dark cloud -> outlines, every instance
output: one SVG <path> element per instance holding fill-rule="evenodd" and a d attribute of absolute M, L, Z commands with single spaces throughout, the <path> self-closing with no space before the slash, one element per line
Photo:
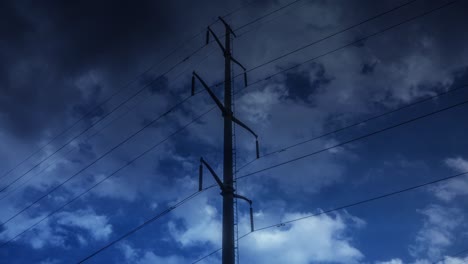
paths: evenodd
<path fill-rule="evenodd" d="M 377 66 L 377 62 L 372 62 L 374 63 L 365 63 L 363 64 L 360 72 L 362 73 L 360 74 L 367 75 L 371 75 L 374 71 L 375 67 Z"/>

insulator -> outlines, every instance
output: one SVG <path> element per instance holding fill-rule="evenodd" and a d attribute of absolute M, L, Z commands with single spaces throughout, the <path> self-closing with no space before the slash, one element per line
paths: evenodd
<path fill-rule="evenodd" d="M 202 191 L 203 187 L 203 167 L 201 163 L 200 162 L 199 169 L 199 191 Z"/>
<path fill-rule="evenodd" d="M 246 88 L 248 85 L 247 78 L 247 74 L 248 73 L 244 72 L 244 84 Z"/>
<path fill-rule="evenodd" d="M 250 210 L 250 220 L 251 228 L 251 232 L 254 232 L 254 226 L 253 213 L 253 209 L 251 205 Z"/>
<path fill-rule="evenodd" d="M 191 91 L 191 95 L 194 96 L 195 94 L 195 76 L 192 76 L 192 80 Z"/>
<path fill-rule="evenodd" d="M 259 150 L 259 146 L 258 139 L 256 139 L 256 156 L 258 160 L 260 157 Z"/>

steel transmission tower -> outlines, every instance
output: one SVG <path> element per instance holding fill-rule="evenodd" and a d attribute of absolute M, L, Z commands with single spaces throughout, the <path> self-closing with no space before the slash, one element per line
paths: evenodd
<path fill-rule="evenodd" d="M 221 111 L 224 119 L 224 148 L 223 171 L 223 182 L 217 175 L 207 162 L 202 158 L 200 159 L 199 176 L 199 190 L 202 191 L 203 179 L 203 166 L 207 167 L 210 172 L 221 189 L 221 194 L 223 198 L 223 222 L 222 245 L 222 264 L 235 264 L 235 244 L 234 221 L 234 199 L 241 199 L 247 201 L 250 206 L 251 232 L 254 230 L 253 222 L 252 201 L 243 196 L 237 194 L 234 188 L 233 169 L 233 158 L 232 125 L 233 122 L 250 132 L 256 139 L 256 155 L 259 159 L 259 151 L 258 138 L 257 134 L 246 125 L 234 116 L 232 110 L 231 61 L 240 66 L 244 71 L 244 83 L 247 87 L 247 81 L 246 68 L 231 56 L 231 35 L 237 37 L 230 26 L 220 17 L 219 18 L 225 28 L 225 44 L 223 45 L 217 36 L 209 26 L 207 30 L 206 41 L 207 45 L 210 39 L 210 35 L 212 35 L 224 54 L 225 61 L 224 104 L 218 99 L 205 82 L 196 72 L 193 72 L 192 81 L 192 95 L 195 95 L 195 81 L 198 80 L 209 94 Z"/>

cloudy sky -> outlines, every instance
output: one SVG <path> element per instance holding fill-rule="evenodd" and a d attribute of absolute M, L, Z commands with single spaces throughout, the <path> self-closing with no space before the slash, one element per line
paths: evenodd
<path fill-rule="evenodd" d="M 218 188 L 210 188 L 178 206 L 178 202 L 198 191 L 198 160 L 202 155 L 221 176 L 223 168 L 223 119 L 206 92 L 190 97 L 191 75 L 194 70 L 211 86 L 223 81 L 223 54 L 213 41 L 205 46 L 205 32 L 208 25 L 221 37 L 225 30 L 217 18 L 222 15 L 238 35 L 233 41 L 233 54 L 248 70 L 248 87 L 244 87 L 241 69 L 234 65 L 235 114 L 259 135 L 261 159 L 255 160 L 255 139 L 240 127 L 235 127 L 237 191 L 253 200 L 256 232 L 250 234 L 248 207 L 242 200 L 238 205 L 238 236 L 248 235 L 239 240 L 239 263 L 459 264 L 468 262 L 468 226 L 468 159 L 467 124 L 468 76 L 468 36 L 466 30 L 468 5 L 467 1 L 431 0 L 396 1 L 342 0 L 182 1 L 0 1 L 0 263 L 77 263 L 139 226 L 143 227 L 87 259 L 86 263 L 192 263 L 221 247 L 222 200 Z M 456 177 L 384 198 L 326 213 L 330 210 L 456 175 Z M 218 252 L 197 263 L 219 263 L 222 255 Z M 209 174 L 205 174 L 205 187 L 215 183 Z M 223 97 L 222 86 L 213 87 L 216 96 Z"/>

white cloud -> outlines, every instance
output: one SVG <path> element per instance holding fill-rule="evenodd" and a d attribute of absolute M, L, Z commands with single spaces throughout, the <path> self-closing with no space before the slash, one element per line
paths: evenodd
<path fill-rule="evenodd" d="M 77 227 L 85 231 L 91 235 L 95 240 L 105 240 L 109 237 L 112 232 L 112 226 L 107 222 L 109 221 L 107 217 L 102 215 L 98 215 L 89 209 L 87 210 L 79 210 L 72 212 L 63 212 L 56 215 L 58 225 L 66 226 L 71 227 Z"/>
<path fill-rule="evenodd" d="M 396 259 L 392 259 L 387 261 L 378 261 L 374 263 L 376 264 L 403 264 L 403 261 L 401 259 L 395 258 Z"/>
<path fill-rule="evenodd" d="M 463 223 L 463 216 L 459 210 L 451 208 L 447 208 L 436 205 L 431 205 L 423 210 L 418 210 L 424 217 L 423 225 L 417 234 L 414 244 L 410 246 L 410 253 L 416 257 L 424 257 L 433 260 L 439 259 L 444 251 L 446 249 L 453 244 L 454 239 L 454 233 Z"/>
<path fill-rule="evenodd" d="M 219 217 L 220 214 L 216 208 L 208 204 L 206 198 L 204 197 L 195 202 L 199 205 L 197 206 L 192 206 L 182 210 L 178 210 L 174 211 L 175 217 L 182 220 L 182 225 L 178 225 L 173 221 L 169 222 L 168 225 L 172 237 L 183 246 L 192 246 L 198 243 L 204 243 L 208 242 L 216 246 L 221 240 L 221 234 L 222 226 Z"/>
<path fill-rule="evenodd" d="M 432 188 L 431 189 L 435 196 L 440 199 L 444 201 L 450 201 L 458 196 L 464 195 L 468 195 L 468 174 L 467 176 L 453 179 L 449 181 L 440 184 Z M 452 169 L 457 172 L 461 173 L 468 172 L 468 161 L 460 157 L 455 158 L 448 158 L 445 160 L 445 164 Z"/>
<path fill-rule="evenodd" d="M 439 264 L 464 264 L 468 263 L 468 257 L 463 258 L 451 257 L 447 256 L 441 261 L 436 263 Z"/>
<path fill-rule="evenodd" d="M 304 264 L 317 261 L 343 263 L 358 263 L 364 256 L 353 244 L 352 239 L 348 236 L 351 230 L 356 227 L 361 227 L 366 224 L 362 220 L 347 213 L 332 216 L 324 215 L 292 223 L 286 227 L 274 228 L 255 232 L 240 241 L 240 247 L 243 261 L 247 263 L 287 263 Z M 205 248 L 217 249 L 221 244 L 221 224 L 217 210 L 207 203 L 207 198 L 197 201 L 198 206 L 189 208 L 185 210 L 174 211 L 177 221 L 172 221 L 169 225 L 171 236 L 185 247 L 191 247 L 199 245 L 206 245 Z M 255 223 L 257 227 L 265 226 L 270 221 L 278 219 L 278 216 L 257 211 L 255 215 Z M 240 235 L 247 232 L 250 228 L 248 216 L 241 211 L 240 216 Z M 305 216 L 308 213 L 286 213 L 279 219 L 284 221 Z M 183 226 L 175 225 L 182 220 Z M 205 255 L 201 252 L 200 256 Z"/>
<path fill-rule="evenodd" d="M 247 259 L 247 263 L 286 263 L 305 264 L 313 262 L 357 263 L 365 256 L 356 248 L 352 244 L 352 239 L 347 236 L 355 219 L 349 219 L 349 216 L 339 214 L 334 217 L 326 215 L 311 218 L 304 220 L 291 223 L 289 226 L 269 229 L 255 232 L 240 242 L 243 259 Z M 300 213 L 290 213 L 283 216 L 283 220 L 300 218 L 308 214 Z"/>
<path fill-rule="evenodd" d="M 183 257 L 174 255 L 164 256 L 160 256 L 151 251 L 145 251 L 135 248 L 127 243 L 121 243 L 119 247 L 125 257 L 126 263 L 139 264 L 151 264 L 155 263 L 174 264 L 185 264 L 190 262 Z"/>
<path fill-rule="evenodd" d="M 153 252 L 146 252 L 143 256 L 143 257 L 133 263 L 140 264 L 151 264 L 156 263 L 175 264 L 186 264 L 187 260 L 181 257 L 177 256 L 169 256 L 163 257 L 155 255 Z"/>
<path fill-rule="evenodd" d="M 106 216 L 96 214 L 93 210 L 88 209 L 86 210 L 79 210 L 72 212 L 62 212 L 57 214 L 53 217 L 45 220 L 35 228 L 34 228 L 20 236 L 18 240 L 28 244 L 37 250 L 46 246 L 65 247 L 69 247 L 66 243 L 66 238 L 74 236 L 81 245 L 87 244 L 86 234 L 96 240 L 106 240 L 112 232 L 112 225 L 109 224 Z M 46 214 L 35 217 L 19 216 L 15 221 L 7 224 L 5 229 L 0 234 L 0 240 L 7 240 L 11 239 L 34 224 L 42 219 Z M 66 228 L 77 228 L 82 232 L 69 232 Z"/>
<path fill-rule="evenodd" d="M 378 261 L 374 263 L 377 264 L 426 264 L 464 264 L 468 263 L 468 257 L 462 258 L 446 256 L 435 262 L 425 259 L 419 259 L 415 261 L 408 262 L 404 262 L 400 259 L 398 258 L 392 259 L 388 261 Z"/>

